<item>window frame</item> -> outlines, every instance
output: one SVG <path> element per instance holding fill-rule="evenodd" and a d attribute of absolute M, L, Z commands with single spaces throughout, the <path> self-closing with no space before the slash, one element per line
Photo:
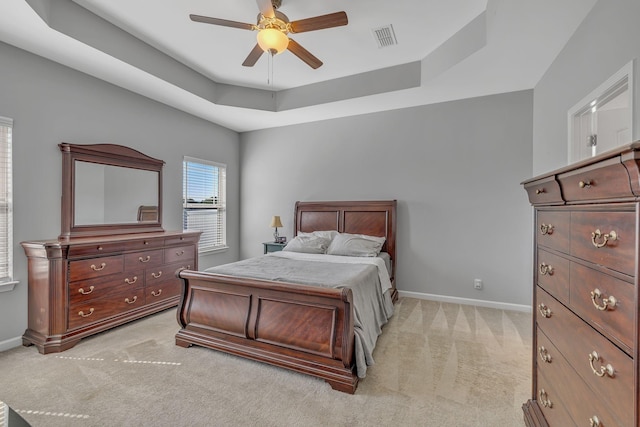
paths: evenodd
<path fill-rule="evenodd" d="M 12 149 L 13 121 L 12 119 L 0 116 L 0 128 L 8 128 L 5 139 L 0 132 L 0 173 L 4 174 L 1 181 L 5 184 L 0 186 L 0 209 L 6 210 L 6 214 L 4 220 L 0 225 L 0 236 L 3 228 L 6 232 L 5 239 L 0 239 L 0 261 L 2 261 L 2 253 L 6 253 L 6 269 L 2 271 L 2 262 L 0 262 L 0 292 L 12 291 L 18 282 L 14 279 L 13 272 L 13 190 Z"/>
<path fill-rule="evenodd" d="M 183 156 L 183 163 L 183 231 L 191 230 L 204 231 L 198 245 L 199 254 L 205 253 L 220 252 L 228 249 L 227 240 L 227 217 L 226 194 L 226 177 L 227 165 L 223 163 L 193 157 Z M 206 206 L 193 206 L 189 207 L 187 189 L 188 186 L 187 173 L 189 163 L 197 165 L 211 166 L 218 169 L 218 195 L 217 193 L 218 201 L 210 207 Z M 200 228 L 189 228 L 187 220 L 189 211 L 187 209 L 195 209 L 203 211 L 216 210 L 219 217 L 217 219 L 222 221 L 222 226 L 214 226 L 217 233 L 216 237 L 212 239 L 207 238 L 207 231 Z M 222 232 L 222 236 L 217 235 Z"/>

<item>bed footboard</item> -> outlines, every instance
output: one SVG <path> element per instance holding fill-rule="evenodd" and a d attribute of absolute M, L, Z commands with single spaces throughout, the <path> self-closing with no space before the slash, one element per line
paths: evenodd
<path fill-rule="evenodd" d="M 176 345 L 186 347 L 196 344 L 325 379 L 333 389 L 354 394 L 358 381 L 355 371 L 354 355 L 353 298 L 351 289 L 335 289 L 220 275 L 211 273 L 182 270 L 177 273 L 183 282 L 182 298 L 178 309 L 178 321 L 181 327 L 176 336 Z"/>

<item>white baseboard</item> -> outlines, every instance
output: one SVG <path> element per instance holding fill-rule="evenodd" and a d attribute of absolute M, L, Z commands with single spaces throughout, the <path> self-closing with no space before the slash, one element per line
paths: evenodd
<path fill-rule="evenodd" d="M 451 303 L 458 304 L 471 305 L 492 308 L 505 310 L 525 312 L 532 313 L 532 308 L 528 305 L 524 305 L 491 301 L 448 296 L 415 292 L 398 290 L 399 296 L 420 299 Z"/>
<path fill-rule="evenodd" d="M 4 341 L 0 341 L 0 352 L 8 350 L 14 348 L 18 347 L 23 344 L 22 343 L 22 337 L 18 337 L 12 338 Z"/>

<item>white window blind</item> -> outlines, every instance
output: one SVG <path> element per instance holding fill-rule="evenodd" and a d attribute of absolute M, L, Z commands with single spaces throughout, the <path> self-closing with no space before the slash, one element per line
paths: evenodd
<path fill-rule="evenodd" d="M 5 285 L 14 284 L 13 277 L 13 241 L 12 208 L 12 134 L 13 120 L 0 117 L 0 286 Z M 8 290 L 5 288 L 0 290 Z"/>
<path fill-rule="evenodd" d="M 209 161 L 185 157 L 183 163 L 183 230 L 197 230 L 202 231 L 199 246 L 200 252 L 222 249 L 226 248 L 226 165 Z"/>

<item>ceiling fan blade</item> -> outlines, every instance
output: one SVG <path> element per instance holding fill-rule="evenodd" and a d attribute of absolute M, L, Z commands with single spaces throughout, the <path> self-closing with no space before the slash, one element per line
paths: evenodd
<path fill-rule="evenodd" d="M 271 18 L 275 17 L 275 12 L 272 5 L 272 1 L 270 0 L 256 0 L 259 9 L 261 14 L 266 17 Z"/>
<path fill-rule="evenodd" d="M 264 52 L 261 47 L 257 44 L 256 44 L 245 60 L 242 64 L 243 66 L 250 67 L 254 66 L 263 53 Z"/>
<path fill-rule="evenodd" d="M 190 14 L 190 18 L 192 21 L 205 23 L 223 26 L 237 28 L 242 29 L 253 30 L 254 26 L 251 24 L 221 19 L 198 15 Z"/>
<path fill-rule="evenodd" d="M 347 25 L 348 23 L 348 18 L 345 12 L 343 11 L 334 13 L 290 22 L 292 33 L 298 33 L 323 29 Z"/>
<path fill-rule="evenodd" d="M 308 65 L 314 69 L 316 69 L 323 65 L 322 61 L 313 55 L 299 44 L 290 38 L 289 39 L 289 43 L 287 49 Z"/>

